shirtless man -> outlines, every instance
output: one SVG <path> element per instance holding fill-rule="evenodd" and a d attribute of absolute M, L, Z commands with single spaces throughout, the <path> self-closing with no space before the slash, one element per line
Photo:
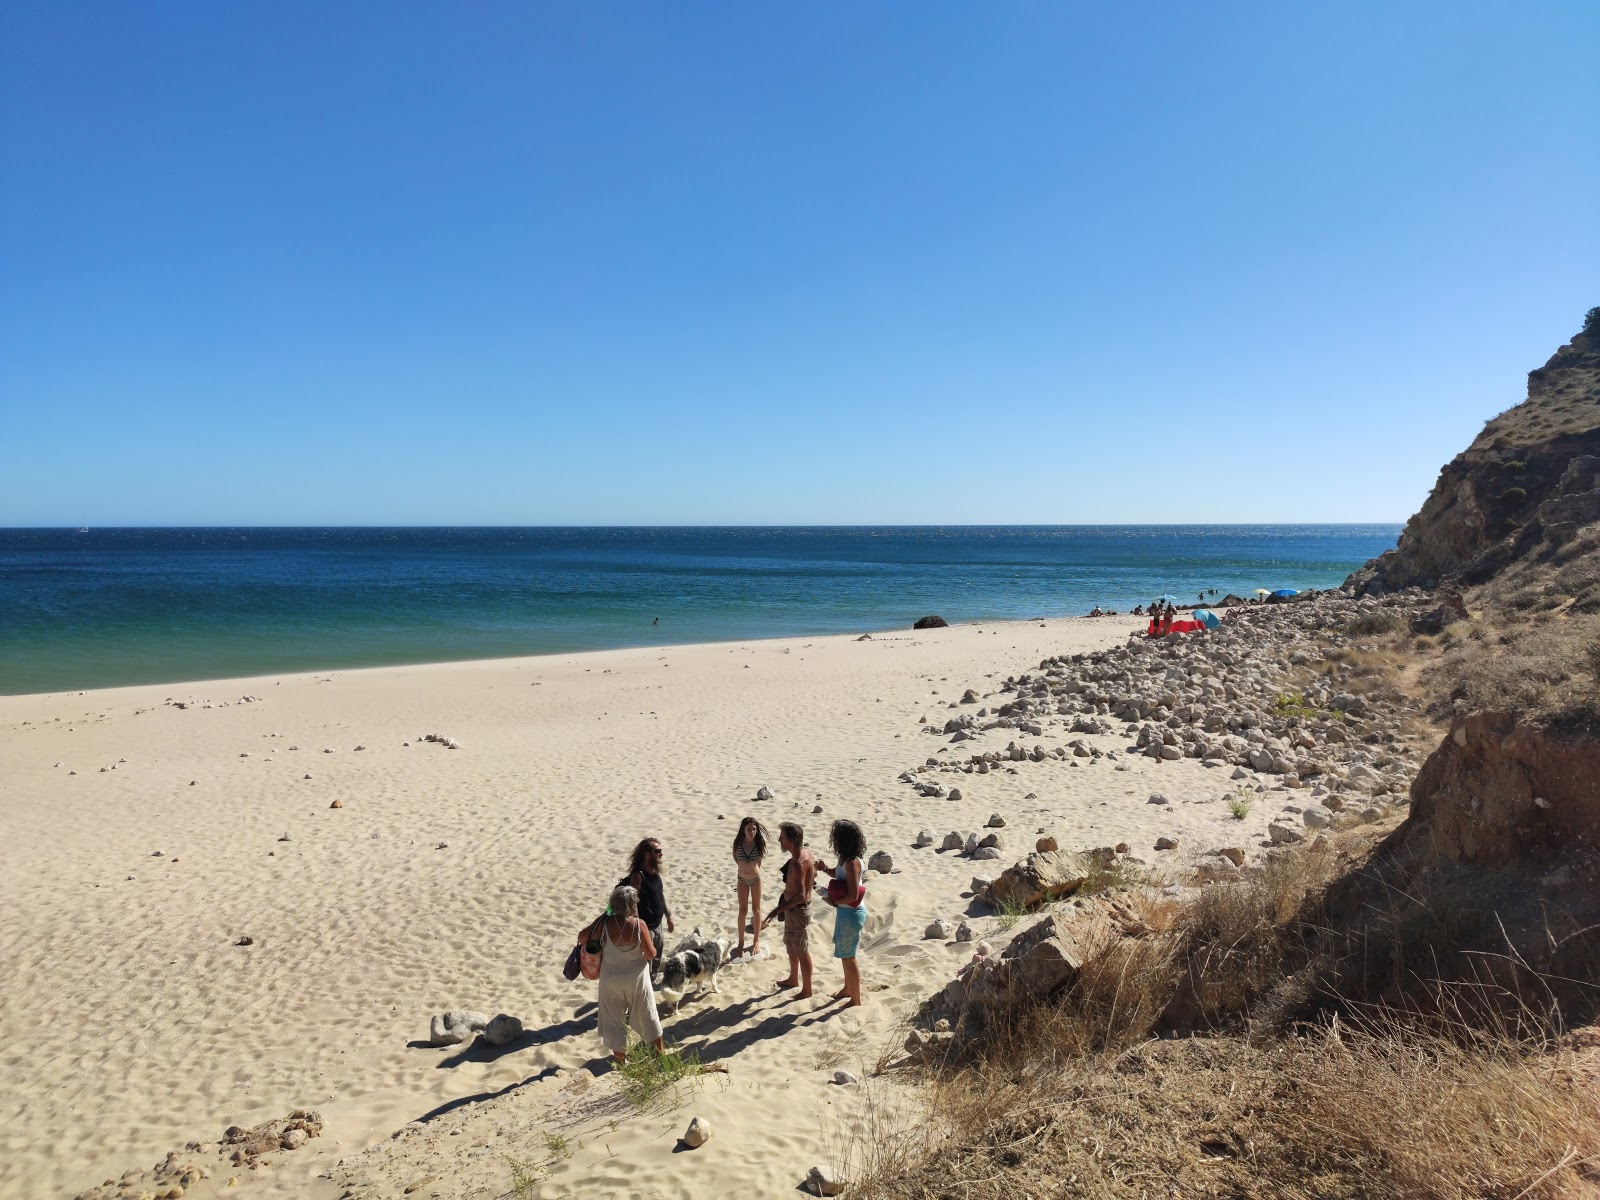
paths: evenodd
<path fill-rule="evenodd" d="M 816 866 L 811 852 L 805 848 L 803 828 L 792 821 L 780 824 L 779 837 L 780 847 L 791 856 L 783 866 L 784 888 L 780 902 L 763 921 L 763 926 L 783 915 L 783 940 L 789 960 L 789 974 L 775 983 L 779 989 L 801 986 L 796 998 L 811 997 L 813 964 L 809 951 L 808 939 Z"/>

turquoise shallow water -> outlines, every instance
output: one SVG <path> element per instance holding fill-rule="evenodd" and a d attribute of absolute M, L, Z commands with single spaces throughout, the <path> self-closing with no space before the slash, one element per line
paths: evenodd
<path fill-rule="evenodd" d="M 1399 525 L 1259 526 L 1102 526 L 694 528 L 393 528 L 0 530 L 0 692 L 9 694 L 306 670 L 904 627 L 928 612 L 954 621 L 1083 613 L 1097 604 L 1122 610 L 1166 591 L 1190 600 L 1203 588 L 1245 593 L 1257 587 L 1328 587 L 1396 541 Z"/>

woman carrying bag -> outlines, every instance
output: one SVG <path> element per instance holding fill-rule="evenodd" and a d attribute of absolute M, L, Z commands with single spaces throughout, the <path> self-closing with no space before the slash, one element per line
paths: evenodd
<path fill-rule="evenodd" d="M 625 885 L 612 891 L 608 914 L 580 932 L 577 943 L 581 952 L 593 940 L 602 944 L 598 974 L 598 1032 L 617 1064 L 625 1063 L 629 1028 L 643 1041 L 652 1044 L 658 1055 L 664 1052 L 663 1032 L 650 979 L 650 964 L 657 954 L 651 934 L 638 915 L 638 891 Z"/>

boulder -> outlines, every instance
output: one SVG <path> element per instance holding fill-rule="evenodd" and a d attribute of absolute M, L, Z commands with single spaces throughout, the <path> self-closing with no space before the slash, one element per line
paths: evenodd
<path fill-rule="evenodd" d="M 964 797 L 960 788 L 951 788 L 948 793 L 948 799 L 951 801 L 959 801 Z"/>
<path fill-rule="evenodd" d="M 868 869 L 881 874 L 889 874 L 893 868 L 893 857 L 888 851 L 880 850 L 870 856 L 867 863 Z"/>
<path fill-rule="evenodd" d="M 1236 866 L 1242 866 L 1246 857 L 1245 852 L 1242 848 L 1232 847 L 1225 847 L 1214 851 L 1216 855 L 1229 861 Z"/>
<path fill-rule="evenodd" d="M 944 836 L 940 849 L 945 851 L 952 850 L 960 851 L 964 848 L 965 836 L 956 831 L 951 831 Z"/>
<path fill-rule="evenodd" d="M 955 933 L 955 940 L 958 942 L 968 942 L 973 940 L 975 936 L 975 929 L 966 921 L 962 921 L 957 927 Z"/>
<path fill-rule="evenodd" d="M 969 885 L 969 890 L 975 895 L 982 895 L 994 881 L 994 877 L 987 875 L 973 875 Z"/>
<path fill-rule="evenodd" d="M 1045 999 L 1055 994 L 1074 980 L 1089 952 L 1082 937 L 1085 931 L 1082 923 L 1063 913 L 1053 913 L 1017 935 L 1001 954 L 1000 960 L 1005 987 L 1014 994 L 1020 993 L 1032 998 Z"/>
<path fill-rule="evenodd" d="M 935 615 L 928 615 L 916 620 L 913 626 L 913 630 L 921 630 L 947 627 L 947 622 L 942 617 Z M 834 1194 L 830 1192 L 818 1194 Z"/>
<path fill-rule="evenodd" d="M 932 939 L 946 941 L 950 939 L 954 932 L 954 928 L 950 922 L 942 917 L 935 920 L 926 927 L 923 935 L 925 939 Z"/>
<path fill-rule="evenodd" d="M 1035 852 L 1006 870 L 990 886 L 982 898 L 994 907 L 1011 906 L 1031 908 L 1073 892 L 1081 885 L 1085 876 L 1077 860 L 1067 852 Z"/>
<path fill-rule="evenodd" d="M 988 820 L 986 827 L 991 828 L 1001 828 L 1005 826 L 1006 822 L 1004 817 L 997 813 L 992 813 Z"/>
<path fill-rule="evenodd" d="M 1048 836 L 1037 838 L 1035 850 L 1042 853 L 1055 851 L 1059 848 L 1056 838 Z"/>
<path fill-rule="evenodd" d="M 502 1013 L 492 1018 L 485 1026 L 482 1032 L 483 1039 L 489 1044 L 495 1046 L 504 1046 L 520 1038 L 524 1031 L 523 1023 L 515 1016 Z"/>
<path fill-rule="evenodd" d="M 1178 840 L 1167 836 L 1158 837 L 1154 845 L 1154 849 L 1158 851 L 1163 851 L 1176 849 L 1180 846 Z"/>
<path fill-rule="evenodd" d="M 1301 832 L 1285 822 L 1278 820 L 1269 823 L 1268 830 L 1269 839 L 1275 844 L 1284 845 L 1298 843 L 1304 839 Z"/>
<path fill-rule="evenodd" d="M 983 861 L 1001 860 L 1004 856 L 1003 852 L 999 847 L 990 845 L 981 845 L 972 852 L 971 856 L 974 860 Z"/>
<path fill-rule="evenodd" d="M 683 1142 L 691 1149 L 697 1149 L 705 1144 L 711 1133 L 709 1124 L 701 1117 L 697 1116 L 691 1120 L 682 1137 Z"/>
<path fill-rule="evenodd" d="M 1003 839 L 1000 833 L 998 831 L 989 833 L 980 839 L 977 848 L 995 847 L 998 848 L 1003 846 Z"/>
<path fill-rule="evenodd" d="M 773 794 L 769 788 L 762 786 L 756 791 L 755 799 L 759 801 L 767 801 L 773 799 Z"/>
<path fill-rule="evenodd" d="M 1170 803 L 1168 799 L 1164 794 L 1154 793 L 1148 797 L 1147 804 L 1153 805 L 1166 806 Z"/>
<path fill-rule="evenodd" d="M 832 1083 L 843 1086 L 860 1083 L 860 1077 L 854 1073 L 842 1068 L 834 1070 L 831 1077 Z"/>
<path fill-rule="evenodd" d="M 925 828 L 919 831 L 914 842 L 914 848 L 924 848 L 933 844 L 935 840 L 935 835 L 932 830 Z"/>
<path fill-rule="evenodd" d="M 1309 804 L 1302 809 L 1301 816 L 1302 821 L 1307 828 L 1315 829 L 1327 827 L 1332 819 L 1332 811 L 1320 804 Z"/>

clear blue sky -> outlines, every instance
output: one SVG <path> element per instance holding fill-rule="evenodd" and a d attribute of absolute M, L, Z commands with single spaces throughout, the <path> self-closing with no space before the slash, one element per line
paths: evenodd
<path fill-rule="evenodd" d="M 0 524 L 775 523 L 1402 520 L 1486 418 L 1523 398 L 1525 379 L 1600 301 L 1600 4 L 1573 3 L 677 4 L 9 3 L 0 20 Z"/>

